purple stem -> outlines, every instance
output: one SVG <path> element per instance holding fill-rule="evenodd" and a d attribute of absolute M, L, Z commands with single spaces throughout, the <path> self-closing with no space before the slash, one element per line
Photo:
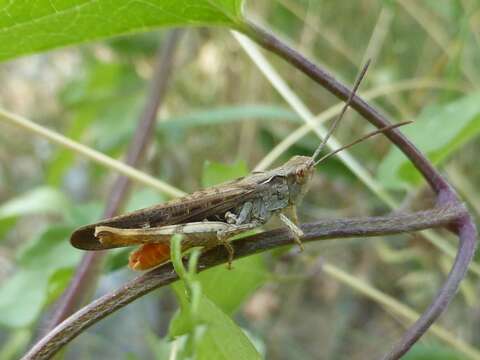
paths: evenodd
<path fill-rule="evenodd" d="M 276 54 L 291 64 L 330 92 L 338 98 L 346 102 L 350 96 L 351 92 L 349 88 L 337 80 L 330 74 L 306 58 L 301 53 L 290 47 L 265 30 L 252 23 L 248 23 L 249 27 L 245 33 L 264 48 Z M 427 159 L 423 155 L 398 129 L 394 129 L 385 133 L 388 138 L 401 149 L 423 175 L 437 193 L 447 189 L 452 189 L 449 185 L 441 176 Z M 370 105 L 358 95 L 354 95 L 350 104 L 358 113 L 379 129 L 392 125 L 392 122 Z"/>
<path fill-rule="evenodd" d="M 416 322 L 411 326 L 400 341 L 384 359 L 397 359 L 407 352 L 416 341 L 421 337 L 444 310 L 455 295 L 461 281 L 464 277 L 475 252 L 477 237 L 476 227 L 467 211 L 459 220 L 456 226 L 450 229 L 459 236 L 459 246 L 455 261 L 444 284 L 434 299 L 432 303 Z M 244 33 L 250 37 L 266 49 L 278 55 L 308 76 L 344 102 L 349 98 L 351 91 L 331 75 L 310 61 L 297 51 L 284 43 L 263 29 L 252 23 L 248 23 Z M 384 134 L 406 155 L 419 171 L 437 194 L 437 205 L 458 206 L 461 202 L 454 190 L 420 151 L 397 128 Z M 356 94 L 352 100 L 350 106 L 371 123 L 378 128 L 382 128 L 391 125 L 390 121 Z"/>
<path fill-rule="evenodd" d="M 125 284 L 115 291 L 111 292 L 92 302 L 72 315 L 43 337 L 21 360 L 31 360 L 48 359 L 55 355 L 59 350 L 83 331 L 102 319 L 127 305 L 138 298 L 160 287 L 170 284 L 179 279 L 170 262 L 160 267 L 141 275 Z M 465 214 L 465 208 L 461 205 L 441 207 L 414 213 L 397 213 L 387 216 L 368 218 L 325 220 L 300 226 L 304 232 L 303 242 L 332 239 L 340 237 L 344 238 L 378 236 L 416 231 L 434 227 L 443 227 L 447 226 Z M 232 242 L 235 259 L 266 251 L 274 248 L 293 244 L 293 237 L 288 229 L 282 228 L 249 236 Z M 218 246 L 200 256 L 198 264 L 198 271 L 203 271 L 228 261 L 228 253 L 223 246 Z"/>
<path fill-rule="evenodd" d="M 146 149 L 153 136 L 156 117 L 159 108 L 165 96 L 172 68 L 175 50 L 182 30 L 172 30 L 168 35 L 165 45 L 159 49 L 149 92 L 148 98 L 139 119 L 139 123 L 127 154 L 126 163 L 131 166 L 139 166 Z M 46 332 L 50 330 L 75 311 L 90 298 L 96 286 L 97 281 L 102 268 L 106 252 L 100 251 L 87 253 L 78 266 L 74 277 L 57 304 Z M 104 218 L 112 217 L 120 210 L 129 192 L 131 185 L 131 180 L 124 176 L 119 176 L 111 188 L 106 208 L 103 214 Z"/>
<path fill-rule="evenodd" d="M 318 238 L 382 235 L 405 231 L 411 231 L 438 226 L 448 227 L 459 235 L 460 243 L 455 262 L 444 284 L 431 305 L 420 318 L 407 332 L 401 341 L 385 359 L 399 359 L 417 341 L 445 308 L 455 294 L 473 256 L 477 235 L 475 227 L 467 211 L 461 203 L 453 189 L 414 145 L 397 130 L 392 130 L 385 135 L 402 150 L 422 174 L 437 194 L 437 208 L 425 212 L 379 218 L 370 218 L 364 223 L 360 220 L 351 219 L 319 222 L 302 226 L 306 236 L 303 240 L 308 241 Z M 132 280 L 120 289 L 93 302 L 67 319 L 50 332 L 34 346 L 24 359 L 42 359 L 49 358 L 84 329 L 139 297 L 156 288 L 171 283 L 177 279 L 170 263 Z M 264 47 L 277 54 L 341 99 L 346 100 L 350 94 L 350 90 L 300 54 L 255 25 L 249 24 L 248 28 L 242 30 Z M 288 231 L 280 229 L 244 238 L 233 243 L 236 258 L 248 255 L 286 244 L 292 240 Z M 351 106 L 379 129 L 391 125 L 387 119 L 358 96 L 354 96 Z M 202 255 L 199 261 L 199 272 L 226 261 L 227 257 L 225 250 L 220 246 Z M 379 226 L 368 227 L 375 223 Z"/>
<path fill-rule="evenodd" d="M 410 327 L 399 342 L 395 345 L 389 353 L 383 357 L 383 360 L 389 360 L 398 359 L 405 354 L 428 329 L 448 305 L 458 289 L 458 285 L 466 275 L 468 265 L 472 259 L 476 248 L 477 230 L 469 218 L 468 214 L 464 214 L 457 222 L 458 235 L 461 243 L 453 265 L 444 284 L 437 294 L 430 306 L 424 312 L 420 318 L 415 322 L 414 326 Z"/>

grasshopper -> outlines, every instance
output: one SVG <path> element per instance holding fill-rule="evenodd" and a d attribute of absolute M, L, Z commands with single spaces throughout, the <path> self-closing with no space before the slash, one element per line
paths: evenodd
<path fill-rule="evenodd" d="M 244 177 L 216 186 L 195 192 L 184 197 L 151 207 L 132 212 L 78 228 L 71 236 L 71 244 L 77 248 L 87 250 L 99 250 L 136 245 L 141 246 L 129 256 L 129 267 L 135 270 L 147 270 L 160 265 L 170 260 L 170 238 L 176 234 L 182 234 L 182 252 L 194 247 L 202 247 L 204 251 L 219 245 L 224 245 L 229 255 L 228 262 L 230 268 L 234 253 L 230 241 L 232 237 L 265 224 L 275 215 L 290 229 L 296 244 L 303 250 L 301 239 L 304 233 L 298 226 L 296 207 L 307 192 L 317 164 L 342 150 L 373 136 L 410 122 L 399 123 L 372 132 L 359 139 L 318 159 L 320 152 L 346 111 L 368 67 L 368 62 L 360 74 L 349 97 L 340 114 L 334 122 L 323 140 L 312 156 L 294 156 L 284 164 L 272 170 L 256 172 Z"/>

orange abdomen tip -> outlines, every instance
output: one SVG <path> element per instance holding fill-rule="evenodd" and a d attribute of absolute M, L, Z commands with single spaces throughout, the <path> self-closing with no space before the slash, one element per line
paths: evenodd
<path fill-rule="evenodd" d="M 170 246 L 167 244 L 144 244 L 136 250 L 130 254 L 129 259 L 129 267 L 134 270 L 141 271 L 147 270 L 155 267 L 170 260 Z"/>

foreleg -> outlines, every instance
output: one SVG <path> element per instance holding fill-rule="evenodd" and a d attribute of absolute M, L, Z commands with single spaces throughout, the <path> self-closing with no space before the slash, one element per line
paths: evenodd
<path fill-rule="evenodd" d="M 297 226 L 298 224 L 298 218 L 295 205 L 294 207 L 293 205 L 290 209 L 292 220 L 283 213 L 282 212 L 278 215 L 280 220 L 289 228 L 293 236 L 294 240 L 294 241 L 299 247 L 302 252 L 304 249 L 303 243 L 300 240 L 304 235 L 303 231 Z"/>

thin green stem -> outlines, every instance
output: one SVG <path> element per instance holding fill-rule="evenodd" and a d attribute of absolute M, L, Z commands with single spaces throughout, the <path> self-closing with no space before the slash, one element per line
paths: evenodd
<path fill-rule="evenodd" d="M 21 127 L 65 148 L 69 149 L 76 153 L 117 172 L 137 182 L 145 184 L 152 187 L 165 194 L 172 197 L 178 197 L 184 195 L 182 191 L 137 169 L 122 162 L 114 159 L 102 153 L 80 143 L 70 139 L 58 133 L 40 125 L 26 118 L 8 111 L 4 109 L 0 108 L 0 118 L 17 126 Z"/>

